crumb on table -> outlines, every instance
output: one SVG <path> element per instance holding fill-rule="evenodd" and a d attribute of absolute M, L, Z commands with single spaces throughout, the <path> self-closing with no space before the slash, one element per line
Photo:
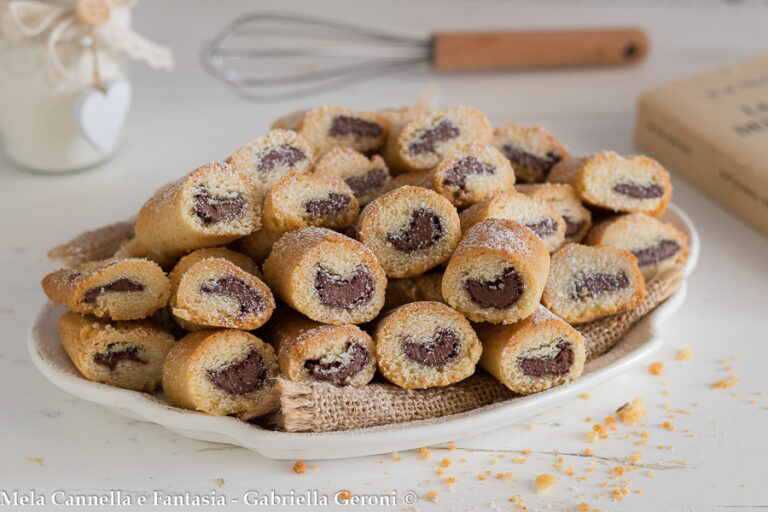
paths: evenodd
<path fill-rule="evenodd" d="M 634 423 L 639 421 L 646 416 L 646 412 L 643 407 L 643 398 L 636 398 L 630 403 L 626 403 L 617 410 L 617 416 L 623 423 L 628 424 Z"/>
<path fill-rule="evenodd" d="M 544 473 L 537 476 L 535 482 L 536 492 L 540 494 L 545 492 L 552 488 L 557 482 L 557 478 L 553 475 L 548 473 Z"/>

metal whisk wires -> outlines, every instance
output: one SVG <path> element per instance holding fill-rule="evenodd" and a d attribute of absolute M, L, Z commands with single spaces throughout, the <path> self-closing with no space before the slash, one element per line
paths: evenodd
<path fill-rule="evenodd" d="M 229 23 L 201 49 L 201 63 L 208 72 L 231 87 L 239 95 L 254 102 L 296 98 L 340 87 L 350 83 L 420 64 L 430 62 L 431 44 L 427 39 L 395 35 L 360 26 L 322 18 L 291 14 L 260 12 L 241 16 Z"/>

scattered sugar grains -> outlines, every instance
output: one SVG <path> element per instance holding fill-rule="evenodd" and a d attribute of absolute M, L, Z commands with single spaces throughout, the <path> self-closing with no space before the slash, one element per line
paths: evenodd
<path fill-rule="evenodd" d="M 302 474 L 306 472 L 306 467 L 305 463 L 301 461 L 297 461 L 293 467 L 293 471 L 298 474 Z"/>
<path fill-rule="evenodd" d="M 536 491 L 540 494 L 546 492 L 550 489 L 557 483 L 557 478 L 553 475 L 548 473 L 544 473 L 537 476 L 535 482 Z"/>
<path fill-rule="evenodd" d="M 650 373 L 657 376 L 662 374 L 663 368 L 663 362 L 658 361 L 660 362 L 655 362 L 650 364 L 648 368 L 649 372 Z"/>
<path fill-rule="evenodd" d="M 617 416 L 623 423 L 628 424 L 634 423 L 639 421 L 646 416 L 646 412 L 643 407 L 643 398 L 635 398 L 631 404 L 627 403 L 621 406 L 617 411 Z"/>
<path fill-rule="evenodd" d="M 682 349 L 677 351 L 674 357 L 674 360 L 679 361 L 687 361 L 693 359 L 693 352 L 689 345 Z"/>

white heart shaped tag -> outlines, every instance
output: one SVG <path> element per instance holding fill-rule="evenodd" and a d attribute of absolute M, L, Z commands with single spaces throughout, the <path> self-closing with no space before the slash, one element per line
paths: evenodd
<path fill-rule="evenodd" d="M 80 94 L 74 104 L 74 115 L 75 123 L 83 137 L 97 150 L 104 153 L 109 153 L 114 149 L 129 110 L 132 93 L 130 83 L 124 79 L 120 79 L 111 83 L 107 88 L 106 93 L 94 88 L 89 89 Z"/>

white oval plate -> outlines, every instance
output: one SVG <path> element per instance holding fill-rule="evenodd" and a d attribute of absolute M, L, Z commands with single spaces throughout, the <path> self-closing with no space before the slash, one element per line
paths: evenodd
<path fill-rule="evenodd" d="M 289 433 L 272 431 L 229 417 L 216 417 L 167 405 L 161 392 L 150 394 L 122 389 L 86 380 L 78 372 L 62 348 L 56 326 L 57 320 L 66 309 L 45 304 L 35 318 L 28 335 L 28 347 L 31 358 L 40 372 L 56 386 L 73 395 L 104 406 L 123 416 L 159 424 L 180 435 L 196 439 L 242 446 L 272 459 L 332 459 L 386 453 L 442 443 L 481 433 L 511 424 L 585 391 L 617 375 L 660 348 L 662 341 L 659 332 L 661 323 L 683 304 L 687 289 L 684 282 L 680 289 L 663 304 L 636 324 L 614 348 L 586 365 L 583 377 L 575 382 L 531 395 L 518 397 L 463 413 L 440 418 L 348 431 L 321 433 Z M 688 235 L 691 250 L 685 271 L 686 277 L 692 272 L 698 259 L 700 244 L 697 232 L 687 215 L 671 204 L 662 219 L 670 222 Z"/>

